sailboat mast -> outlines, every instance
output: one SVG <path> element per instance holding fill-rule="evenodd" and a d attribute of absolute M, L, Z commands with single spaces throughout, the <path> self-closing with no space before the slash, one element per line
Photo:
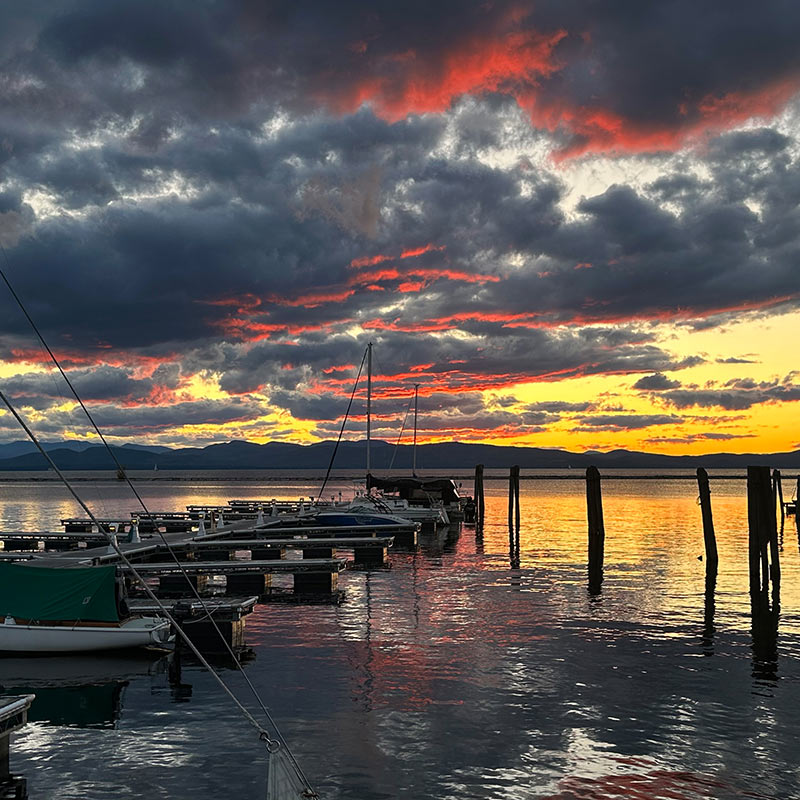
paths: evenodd
<path fill-rule="evenodd" d="M 419 384 L 415 384 L 414 387 L 415 391 L 414 398 L 414 425 L 413 454 L 412 475 L 416 477 L 416 456 L 417 434 L 418 403 L 418 394 Z"/>
<path fill-rule="evenodd" d="M 366 440 L 366 470 L 369 475 L 371 465 L 370 460 L 371 428 L 371 408 L 372 386 L 372 351 L 373 345 L 370 341 L 368 344 L 368 357 L 367 396 L 367 417 Z"/>

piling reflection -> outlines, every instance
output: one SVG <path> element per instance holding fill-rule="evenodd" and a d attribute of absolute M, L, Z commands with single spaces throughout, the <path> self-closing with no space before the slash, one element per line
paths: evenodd
<path fill-rule="evenodd" d="M 751 628 L 752 640 L 752 676 L 757 682 L 766 682 L 773 683 L 778 680 L 778 635 L 780 615 L 780 589 L 775 586 L 771 596 L 766 592 L 755 593 L 751 598 L 752 624 Z"/>
<path fill-rule="evenodd" d="M 522 483 L 520 526 L 507 527 L 507 470 L 486 482 L 486 522 L 458 537 L 454 528 L 422 540 L 417 552 L 391 552 L 392 570 L 344 573 L 347 602 L 335 607 L 260 606 L 247 621 L 248 640 L 259 652 L 247 671 L 324 787 L 323 796 L 351 799 L 460 796 L 495 800 L 515 796 L 560 799 L 739 797 L 755 786 L 768 797 L 798 797 L 796 776 L 784 768 L 764 774 L 764 764 L 795 764 L 800 728 L 793 710 L 799 701 L 800 541 L 782 553 L 784 576 L 781 598 L 770 594 L 767 606 L 749 607 L 745 484 L 711 481 L 720 560 L 718 572 L 709 574 L 692 475 L 682 482 L 603 481 L 606 540 L 604 592 L 587 597 L 587 518 L 583 479 Z M 153 795 L 174 797 L 244 795 L 255 785 L 241 742 L 241 727 L 199 666 L 169 662 L 170 703 L 164 685 L 156 697 L 134 677 L 123 691 L 127 736 L 49 729 L 46 747 L 31 734 L 22 766 L 44 784 L 39 759 L 49 758 L 77 779 L 94 779 L 95 763 L 105 758 L 116 781 L 148 773 Z M 219 778 L 229 782 L 218 795 L 207 790 L 214 776 L 193 768 L 220 758 L 235 766 Z M 132 800 L 144 792 L 130 780 L 116 796 Z M 189 679 L 200 702 L 184 708 Z M 763 735 L 766 719 L 782 736 Z M 128 761 L 119 764 L 122 741 L 128 748 Z M 180 760 L 192 769 L 169 769 Z"/>
<path fill-rule="evenodd" d="M 510 568 L 513 570 L 519 570 L 521 562 L 520 555 L 520 531 L 519 527 L 515 528 L 512 526 L 509 527 L 509 556 Z"/>
<path fill-rule="evenodd" d="M 707 570 L 705 583 L 703 627 L 701 637 L 702 651 L 705 656 L 711 656 L 714 654 L 715 620 L 716 602 L 715 597 L 717 574 L 717 569 Z"/>
<path fill-rule="evenodd" d="M 167 672 L 171 697 L 174 702 L 188 702 L 192 695 L 192 685 L 183 682 L 183 664 L 184 656 L 181 648 L 177 646 L 169 658 Z"/>

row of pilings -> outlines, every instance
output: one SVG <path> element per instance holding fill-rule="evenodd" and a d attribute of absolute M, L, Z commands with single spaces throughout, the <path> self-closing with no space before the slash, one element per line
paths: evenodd
<path fill-rule="evenodd" d="M 780 509 L 780 526 L 782 530 L 785 520 L 785 508 L 780 470 L 764 466 L 749 466 L 747 470 L 748 525 L 749 531 L 749 569 L 751 594 L 760 596 L 780 586 L 780 572 L 778 530 L 776 508 Z M 588 535 L 588 581 L 590 592 L 600 591 L 603 580 L 605 535 L 601 477 L 597 467 L 589 466 L 585 474 Z M 719 560 L 712 510 L 709 477 L 705 468 L 697 468 L 697 480 L 702 523 L 707 579 L 716 578 Z M 508 496 L 508 528 L 518 535 L 520 526 L 520 466 L 512 466 L 509 473 Z M 485 517 L 484 466 L 478 464 L 475 469 L 474 492 L 476 527 L 483 528 Z M 798 496 L 800 496 L 800 478 L 798 478 Z M 800 515 L 796 519 L 800 529 Z"/>
<path fill-rule="evenodd" d="M 754 675 L 771 676 L 777 656 L 777 633 L 780 608 L 780 584 L 781 576 L 779 530 L 782 536 L 786 512 L 780 471 L 766 466 L 748 466 L 747 474 L 749 594 L 751 602 L 754 658 Z M 603 585 L 605 537 L 601 476 L 596 467 L 590 466 L 585 473 L 588 537 L 588 591 L 591 596 L 599 595 Z M 699 467 L 696 473 L 701 514 L 705 556 L 705 636 L 710 637 L 713 630 L 716 582 L 719 565 L 719 559 L 713 518 L 709 477 L 705 469 Z M 520 568 L 520 468 L 512 465 L 509 475 L 508 510 L 509 548 L 512 568 Z M 481 536 L 485 518 L 484 473 L 483 464 L 475 468 L 475 516 L 476 528 Z M 800 514 L 797 507 L 800 502 L 800 477 L 797 478 L 795 520 L 800 537 Z M 780 529 L 777 518 L 778 508 L 780 516 Z"/>

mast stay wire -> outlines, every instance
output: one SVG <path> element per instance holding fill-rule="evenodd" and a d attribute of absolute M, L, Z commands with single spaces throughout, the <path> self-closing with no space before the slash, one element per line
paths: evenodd
<path fill-rule="evenodd" d="M 32 431 L 10 402 L 4 393 L 0 389 L 0 398 L 57 475 L 70 492 L 75 500 L 98 528 L 107 538 L 109 544 L 121 560 L 141 584 L 152 601 L 156 603 L 167 618 L 175 627 L 194 654 L 209 671 L 218 678 L 218 681 L 225 691 L 233 700 L 246 717 L 262 736 L 267 733 L 218 676 L 216 672 L 202 655 L 185 632 L 178 626 L 175 620 L 121 549 L 112 536 L 97 519 L 91 510 L 79 496 Z"/>
<path fill-rule="evenodd" d="M 367 347 L 364 352 L 362 359 L 345 414 L 336 443 L 333 450 L 326 473 L 325 477 L 316 502 L 319 503 L 321 499 L 329 479 L 333 465 L 343 434 L 346 422 L 348 418 L 353 402 L 366 359 L 369 348 Z"/>
<path fill-rule="evenodd" d="M 397 454 L 402 436 L 404 432 L 413 401 L 413 395 L 406 409 L 405 414 L 401 428 L 397 438 L 390 463 L 388 470 L 391 471 Z"/>
<path fill-rule="evenodd" d="M 313 793 L 310 784 L 272 716 L 233 650 L 223 635 L 207 606 L 190 580 L 183 566 L 164 535 L 158 528 L 155 519 L 124 469 L 58 360 L 11 284 L 4 270 L 0 267 L 0 276 L 36 334 L 41 344 L 57 368 L 117 467 L 142 508 L 153 529 L 157 533 L 213 627 L 255 698 L 262 712 L 271 724 L 280 743 L 284 748 L 299 776 L 309 790 Z M 1 391 L 0 397 L 79 504 L 106 537 L 117 554 L 131 570 L 148 595 L 160 608 L 205 667 L 209 669 L 226 692 L 246 714 L 259 731 L 261 737 L 266 733 L 234 695 L 221 678 L 202 657 L 171 615 L 134 568 L 116 544 L 113 538 L 97 520 L 95 516 L 81 499 L 41 445 L 38 440 Z M 11 265 L 4 246 L 0 240 L 0 247 L 7 267 Z M 268 744 L 274 741 L 267 736 Z"/>

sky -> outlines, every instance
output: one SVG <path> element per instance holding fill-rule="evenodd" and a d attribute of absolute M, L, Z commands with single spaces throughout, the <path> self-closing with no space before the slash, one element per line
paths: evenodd
<path fill-rule="evenodd" d="M 791 0 L 644 3 L 634 0 L 288 2 L 283 0 L 33 0 L 0 5 L 0 266 L 109 440 L 193 447 L 235 439 L 308 443 L 337 437 L 368 341 L 374 343 L 372 435 L 394 442 L 400 434 L 415 384 L 419 384 L 418 441 L 482 442 L 584 450 L 624 448 L 666 453 L 775 452 L 798 449 L 800 288 L 800 5 Z M 0 386 L 43 439 L 90 438 L 90 429 L 9 292 L 0 285 Z M 364 437 L 365 386 L 362 374 L 344 436 Z M 25 438 L 8 413 L 0 416 L 0 442 Z"/>

